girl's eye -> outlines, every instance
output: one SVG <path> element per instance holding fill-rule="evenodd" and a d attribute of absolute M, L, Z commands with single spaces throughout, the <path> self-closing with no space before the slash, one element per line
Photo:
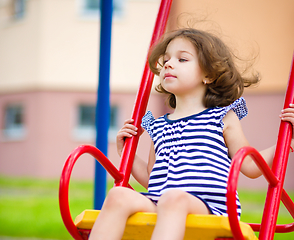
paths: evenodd
<path fill-rule="evenodd" d="M 163 60 L 163 65 L 169 61 L 167 60 Z"/>
<path fill-rule="evenodd" d="M 188 59 L 181 58 L 180 57 L 179 62 L 186 62 L 187 60 Z"/>

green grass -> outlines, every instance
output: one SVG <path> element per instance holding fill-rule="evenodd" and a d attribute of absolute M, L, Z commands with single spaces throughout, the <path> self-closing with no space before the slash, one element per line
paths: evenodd
<path fill-rule="evenodd" d="M 72 239 L 65 228 L 63 224 L 59 210 L 58 195 L 59 184 L 58 180 L 47 180 L 15 178 L 0 177 L 0 236 L 14 236 L 59 239 Z M 93 204 L 93 184 L 90 182 L 86 182 L 82 181 L 78 182 L 73 181 L 70 185 L 70 205 L 73 218 L 83 210 L 87 208 L 92 208 Z"/>
<path fill-rule="evenodd" d="M 45 180 L 21 178 L 12 178 L 0 176 L 0 237 L 5 236 L 33 238 L 64 239 L 72 239 L 66 230 L 64 226 L 60 215 L 58 201 L 58 196 L 59 180 Z M 73 218 L 84 210 L 93 208 L 93 183 L 88 181 L 71 181 L 70 188 L 70 207 Z M 241 201 L 243 210 L 241 220 L 245 222 L 260 222 L 265 198 L 265 192 L 239 191 Z M 292 223 L 292 218 L 282 205 L 278 220 L 279 224 Z M 275 240 L 294 239 L 294 233 L 286 234 L 275 234 Z M 139 187 L 135 184 L 133 184 L 137 191 L 141 191 L 144 189 Z M 112 187 L 112 183 L 108 183 L 108 189 Z M 293 200 L 294 193 L 289 194 Z"/>
<path fill-rule="evenodd" d="M 242 208 L 242 215 L 241 219 L 242 221 L 246 221 L 251 220 L 251 222 L 260 222 L 261 220 L 266 195 L 265 191 L 252 191 L 244 190 L 239 192 L 240 200 L 241 198 Z M 280 206 L 280 214 L 278 220 L 278 224 L 283 222 L 280 222 L 287 219 L 291 221 L 288 223 L 292 222 L 292 218 L 291 217 L 286 209 L 282 203 Z M 294 198 L 294 194 L 293 191 L 290 195 L 292 199 Z"/>
<path fill-rule="evenodd" d="M 244 191 L 239 191 L 239 195 L 242 207 L 242 210 L 241 221 L 249 223 L 260 223 L 262 219 L 262 215 L 266 196 L 266 192 L 264 191 L 254 191 L 242 190 Z M 286 224 L 291 223 L 294 221 L 290 214 L 289 214 L 287 210 L 281 202 L 277 224 Z M 274 239 L 277 240 L 290 240 L 294 239 L 294 232 L 290 232 L 292 233 L 276 233 Z M 287 193 L 290 195 L 291 199 L 294 199 L 294 192 Z"/>

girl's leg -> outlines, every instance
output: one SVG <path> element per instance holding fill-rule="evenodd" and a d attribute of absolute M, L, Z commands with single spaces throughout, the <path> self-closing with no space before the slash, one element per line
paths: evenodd
<path fill-rule="evenodd" d="M 100 214 L 95 222 L 90 235 L 90 240 L 119 240 L 122 238 L 126 222 L 129 216 L 137 212 L 143 211 L 148 212 L 156 212 L 156 207 L 149 199 L 137 192 L 133 190 L 123 187 L 115 187 L 110 190 L 101 210 Z"/>
<path fill-rule="evenodd" d="M 195 197 L 190 194 L 178 189 L 173 189 L 164 193 L 161 197 L 158 202 L 157 209 L 157 222 L 152 236 L 152 240 L 178 240 L 184 238 L 185 230 L 186 219 L 188 214 L 209 214 L 209 211 L 204 203 L 199 199 Z"/>

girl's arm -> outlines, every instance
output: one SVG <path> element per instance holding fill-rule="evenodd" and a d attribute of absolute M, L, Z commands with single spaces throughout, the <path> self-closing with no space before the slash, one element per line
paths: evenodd
<path fill-rule="evenodd" d="M 150 150 L 149 158 L 148 163 L 136 155 L 134 160 L 132 170 L 132 174 L 137 181 L 144 187 L 147 189 L 149 180 L 150 173 L 155 161 L 155 156 L 153 144 L 152 143 Z M 125 121 L 124 125 L 120 130 L 117 135 L 117 151 L 119 155 L 120 156 L 121 156 L 126 137 L 131 137 L 138 134 L 138 130 L 132 123 L 135 121 L 131 119 Z M 140 133 L 139 134 L 143 134 L 143 129 L 140 129 Z"/>
<path fill-rule="evenodd" d="M 227 115 L 223 119 L 225 125 L 224 130 L 224 136 L 226 144 L 229 150 L 229 154 L 232 158 L 240 148 L 246 146 L 250 146 L 243 132 L 240 121 L 236 115 L 233 111 L 229 111 Z M 249 156 L 245 158 L 241 167 L 241 172 L 245 175 L 250 178 L 255 178 L 259 177 L 262 173 L 261 172 L 251 157 Z M 294 104 L 290 104 L 289 108 L 283 110 L 280 116 L 281 120 L 290 122 L 294 126 Z M 276 147 L 275 145 L 259 152 L 271 168 Z M 294 141 L 292 136 L 292 141 L 291 146 L 294 147 Z"/>
<path fill-rule="evenodd" d="M 227 113 L 223 120 L 224 124 L 224 128 L 223 133 L 226 145 L 228 148 L 228 152 L 230 157 L 233 158 L 233 157 L 239 149 L 245 146 L 249 146 L 249 144 L 243 132 L 240 121 L 239 120 L 235 113 L 232 110 Z M 241 168 L 241 172 L 248 177 L 253 178 L 255 178 L 261 175 L 261 172 L 250 157 L 246 157 L 244 160 Z"/>
<path fill-rule="evenodd" d="M 144 187 L 147 189 L 148 187 L 149 179 L 151 171 L 155 162 L 155 156 L 153 142 L 152 142 L 149 155 L 148 163 L 137 156 L 136 156 L 133 164 L 132 173 L 133 177 Z"/>

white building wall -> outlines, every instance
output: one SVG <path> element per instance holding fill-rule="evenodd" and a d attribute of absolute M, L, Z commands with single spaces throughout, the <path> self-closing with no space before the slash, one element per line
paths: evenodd
<path fill-rule="evenodd" d="M 97 90 L 100 23 L 97 16 L 89 16 L 83 15 L 80 6 L 81 0 L 27 0 L 25 18 L 13 22 L 9 16 L 9 0 L 1 2 L 0 10 L 3 15 L 0 22 L 0 92 L 31 90 L 84 90 L 93 92 Z M 113 18 L 111 71 L 111 88 L 115 91 L 121 91 L 136 92 L 139 84 L 147 53 L 160 0 L 125 0 L 123 16 Z"/>
<path fill-rule="evenodd" d="M 0 8 L 0 86 L 0 92 L 3 93 L 18 91 L 23 91 L 34 88 L 37 85 L 40 78 L 40 40 L 39 36 L 40 24 L 40 1 L 30 0 L 32 1 L 27 1 L 28 3 L 26 16 L 22 19 L 13 21 L 10 10 L 9 1 L 2 1 Z"/>

